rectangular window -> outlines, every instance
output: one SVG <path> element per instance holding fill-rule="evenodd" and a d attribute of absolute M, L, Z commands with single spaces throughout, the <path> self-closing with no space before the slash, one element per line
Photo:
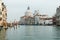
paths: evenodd
<path fill-rule="evenodd" d="M 0 15 L 2 15 L 2 12 L 0 12 Z"/>
<path fill-rule="evenodd" d="M 2 8 L 2 11 L 4 11 L 4 8 Z"/>

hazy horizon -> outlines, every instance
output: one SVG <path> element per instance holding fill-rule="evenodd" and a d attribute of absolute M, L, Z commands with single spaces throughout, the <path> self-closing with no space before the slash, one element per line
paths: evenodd
<path fill-rule="evenodd" d="M 19 18 L 24 15 L 26 10 L 29 5 L 33 14 L 35 10 L 39 10 L 40 12 L 40 14 L 45 14 L 51 16 L 53 16 L 56 12 L 56 8 L 59 7 L 60 3 L 60 1 L 58 0 L 3 0 L 3 1 L 7 7 L 7 11 L 8 17 L 7 16 L 8 19 L 6 20 L 10 21 L 14 21 L 16 19 L 17 20 L 21 19 Z"/>

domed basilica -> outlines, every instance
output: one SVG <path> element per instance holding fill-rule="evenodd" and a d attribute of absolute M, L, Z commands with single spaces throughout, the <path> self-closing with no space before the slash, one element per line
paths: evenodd
<path fill-rule="evenodd" d="M 29 5 L 27 8 L 27 12 L 26 10 L 25 15 L 20 18 L 20 24 L 30 24 L 28 25 L 33 24 L 44 24 L 46 20 L 48 17 L 47 15 L 41 15 L 39 12 L 39 10 L 35 10 L 34 15 L 30 9 Z"/>

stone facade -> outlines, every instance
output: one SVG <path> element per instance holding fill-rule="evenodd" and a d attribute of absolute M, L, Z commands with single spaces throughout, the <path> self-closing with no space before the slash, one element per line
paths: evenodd
<path fill-rule="evenodd" d="M 34 17 L 28 16 L 24 16 L 22 17 L 21 18 L 21 19 L 20 23 L 23 24 L 27 24 L 25 25 L 31 24 L 29 25 L 34 24 Z"/>
<path fill-rule="evenodd" d="M 34 24 L 34 18 L 32 13 L 30 9 L 30 7 L 28 7 L 26 13 L 25 11 L 25 15 L 20 18 L 20 24 L 28 24 L 26 25 L 30 24 Z"/>
<path fill-rule="evenodd" d="M 34 17 L 30 17 L 30 16 L 25 19 L 25 24 L 34 24 Z"/>
<path fill-rule="evenodd" d="M 2 26 L 7 23 L 7 10 L 5 4 L 1 1 L 3 0 L 0 0 L 0 26 Z"/>
<path fill-rule="evenodd" d="M 56 15 L 55 13 L 56 21 L 56 25 L 60 25 L 60 5 L 56 10 Z"/>

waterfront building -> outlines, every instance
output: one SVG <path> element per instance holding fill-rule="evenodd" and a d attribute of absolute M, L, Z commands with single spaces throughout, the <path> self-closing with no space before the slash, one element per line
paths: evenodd
<path fill-rule="evenodd" d="M 30 17 L 29 15 L 29 17 L 25 19 L 25 24 L 34 24 L 34 17 Z"/>
<path fill-rule="evenodd" d="M 35 20 L 35 24 L 40 24 L 40 17 L 39 10 L 37 11 L 36 9 L 34 15 Z"/>
<path fill-rule="evenodd" d="M 34 24 L 34 18 L 32 12 L 31 13 L 30 7 L 28 7 L 26 13 L 25 11 L 25 15 L 20 18 L 20 23 L 23 24 Z"/>
<path fill-rule="evenodd" d="M 56 21 L 56 25 L 60 25 L 60 5 L 56 10 L 56 15 L 55 13 Z"/>
<path fill-rule="evenodd" d="M 28 16 L 22 16 L 20 22 L 22 24 L 34 24 L 34 17 Z"/>
<path fill-rule="evenodd" d="M 7 11 L 6 7 L 4 3 L 2 3 L 2 17 L 4 28 L 8 27 L 7 26 Z"/>
<path fill-rule="evenodd" d="M 20 16 L 20 24 L 25 24 L 25 22 L 26 16 L 22 16 L 21 18 Z"/>
<path fill-rule="evenodd" d="M 35 12 L 33 13 L 31 12 L 30 7 L 28 7 L 26 13 L 25 11 L 25 15 L 20 18 L 20 24 L 47 24 L 47 20 L 48 22 L 49 20 L 48 25 L 49 23 L 52 24 L 52 21 L 49 17 L 48 19 L 48 15 L 41 15 L 39 11 L 40 10 L 35 10 Z M 51 21 L 50 22 L 50 20 L 51 20 Z"/>
<path fill-rule="evenodd" d="M 54 14 L 52 21 L 53 21 L 53 25 L 56 25 L 56 18 Z"/>
<path fill-rule="evenodd" d="M 39 10 L 35 10 L 34 16 L 35 18 L 35 24 L 49 24 L 51 19 L 47 17 L 49 16 L 48 15 L 44 15 L 40 14 Z"/>
<path fill-rule="evenodd" d="M 49 25 L 50 23 L 52 26 L 53 22 L 53 18 L 45 18 L 45 24 Z"/>
<path fill-rule="evenodd" d="M 0 0 L 0 26 L 7 26 L 7 20 L 6 22 L 7 18 L 7 10 L 5 4 L 1 1 L 3 0 Z"/>
<path fill-rule="evenodd" d="M 2 16 L 2 0 L 0 0 L 0 26 L 2 26 L 2 21 L 3 23 Z"/>
<path fill-rule="evenodd" d="M 45 19 L 49 17 L 46 15 L 40 15 L 40 24 L 46 24 L 46 22 L 47 20 Z"/>

